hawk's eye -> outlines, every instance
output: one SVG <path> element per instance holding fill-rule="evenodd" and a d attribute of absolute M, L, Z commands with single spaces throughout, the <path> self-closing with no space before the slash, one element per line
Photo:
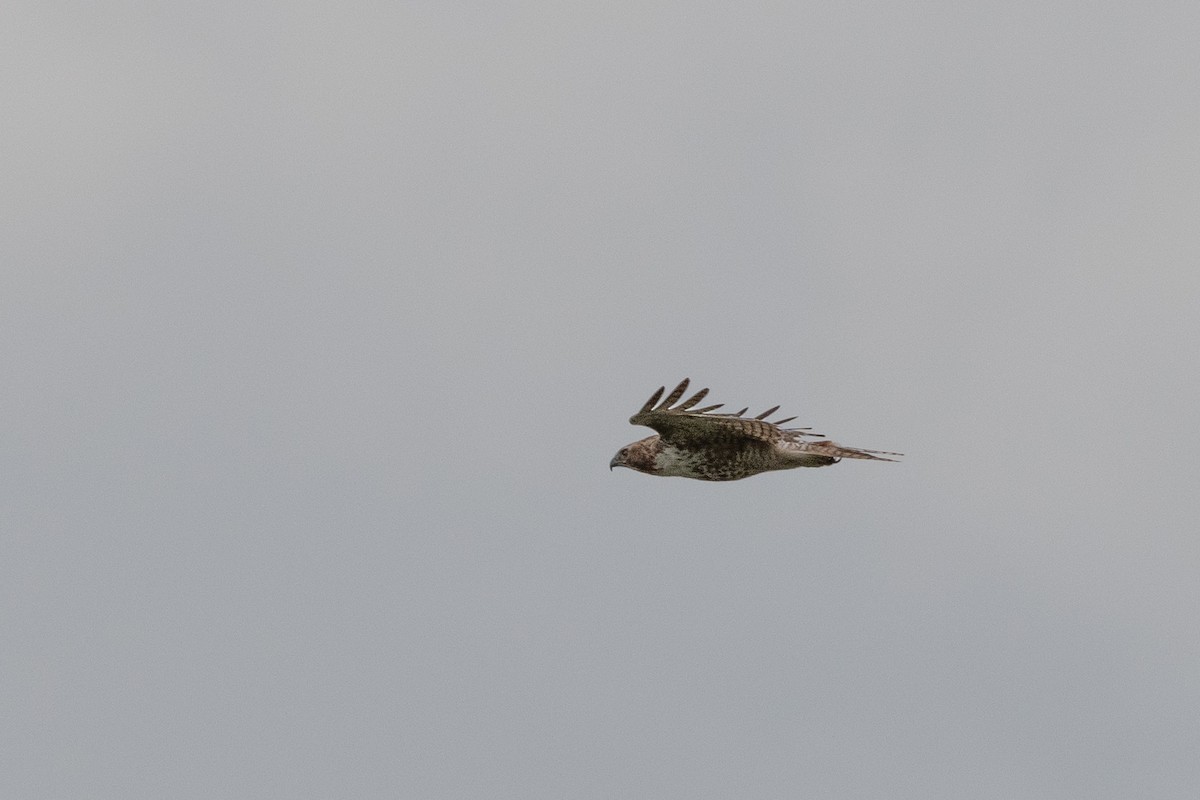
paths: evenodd
<path fill-rule="evenodd" d="M 619 455 L 623 457 L 627 455 L 628 453 L 628 448 L 622 448 L 619 454 Z"/>

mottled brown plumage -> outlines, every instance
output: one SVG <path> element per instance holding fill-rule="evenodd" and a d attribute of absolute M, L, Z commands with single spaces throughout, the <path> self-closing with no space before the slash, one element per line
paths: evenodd
<path fill-rule="evenodd" d="M 631 424 L 648 426 L 659 434 L 624 446 L 610 462 L 610 468 L 621 466 L 657 476 L 675 476 L 714 481 L 736 480 L 768 471 L 805 467 L 820 467 L 836 463 L 842 458 L 894 461 L 884 456 L 898 456 L 902 454 L 845 447 L 828 440 L 807 441 L 805 437 L 816 439 L 822 435 L 813 433 L 810 428 L 780 428 L 796 417 L 770 422 L 765 419 L 778 410 L 776 406 L 752 418 L 745 417 L 746 409 L 733 413 L 712 413 L 724 404 L 695 408 L 707 395 L 709 389 L 703 389 L 681 403 L 690 381 L 686 378 L 660 403 L 666 388 L 661 386 L 630 420 Z"/>

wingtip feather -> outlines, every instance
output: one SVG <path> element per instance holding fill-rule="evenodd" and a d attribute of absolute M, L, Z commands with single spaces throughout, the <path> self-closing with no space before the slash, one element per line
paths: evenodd
<path fill-rule="evenodd" d="M 777 406 L 770 408 L 758 415 L 755 419 L 760 420 L 765 420 L 765 418 L 776 412 L 780 407 L 778 404 Z"/>
<path fill-rule="evenodd" d="M 674 410 L 681 411 L 685 411 L 693 407 L 707 395 L 710 389 L 706 388 L 703 388 L 691 397 L 676 407 Z"/>
<path fill-rule="evenodd" d="M 681 398 L 686 391 L 691 379 L 685 378 L 663 401 L 662 403 L 657 406 L 656 410 L 665 410 L 669 408 Z"/>
<path fill-rule="evenodd" d="M 645 403 L 638 413 L 644 413 L 652 409 L 657 402 L 662 396 L 665 391 L 665 386 L 660 386 Z"/>

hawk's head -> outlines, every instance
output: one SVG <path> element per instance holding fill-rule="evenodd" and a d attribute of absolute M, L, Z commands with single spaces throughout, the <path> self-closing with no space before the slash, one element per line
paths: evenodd
<path fill-rule="evenodd" d="M 621 448 L 610 462 L 610 470 L 618 466 L 625 467 L 649 474 L 657 473 L 656 462 L 656 457 L 659 450 L 660 436 L 652 436 Z"/>

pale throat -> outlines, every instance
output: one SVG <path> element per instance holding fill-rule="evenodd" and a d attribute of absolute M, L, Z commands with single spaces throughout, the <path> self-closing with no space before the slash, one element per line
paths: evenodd
<path fill-rule="evenodd" d="M 696 455 L 681 451 L 669 445 L 665 445 L 655 456 L 655 468 L 658 474 L 664 476 L 682 476 L 694 474 L 696 460 Z"/>

